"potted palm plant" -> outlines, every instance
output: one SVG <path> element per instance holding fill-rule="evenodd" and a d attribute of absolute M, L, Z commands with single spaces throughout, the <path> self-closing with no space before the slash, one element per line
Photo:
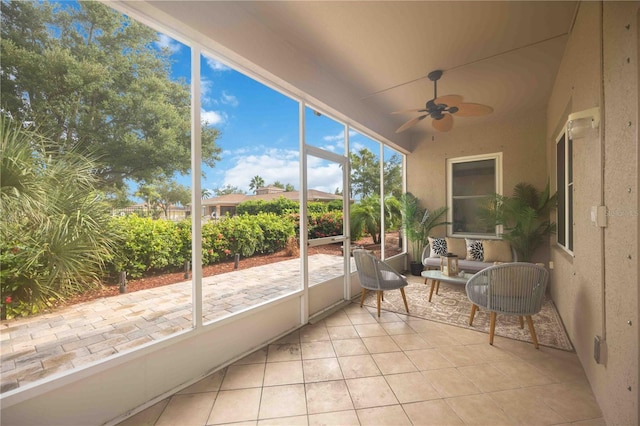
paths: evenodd
<path fill-rule="evenodd" d="M 431 231 L 437 226 L 449 224 L 446 220 L 442 220 L 448 209 L 447 207 L 441 207 L 431 211 L 421 206 L 418 198 L 411 193 L 407 193 L 402 195 L 401 202 L 402 228 L 411 250 L 410 267 L 412 275 L 420 276 L 423 268 L 421 260 L 422 252 L 426 244 Z"/>
<path fill-rule="evenodd" d="M 495 194 L 491 196 L 480 210 L 481 219 L 486 223 L 492 226 L 502 225 L 504 231 L 500 236 L 505 240 L 509 241 L 518 254 L 518 260 L 526 262 L 530 262 L 536 250 L 544 242 L 547 237 L 556 232 L 556 223 L 550 221 L 550 213 L 552 209 L 556 208 L 557 202 L 556 194 L 551 195 L 548 182 L 543 192 L 538 191 L 533 185 L 526 183 L 519 183 L 515 186 L 512 197 Z"/>

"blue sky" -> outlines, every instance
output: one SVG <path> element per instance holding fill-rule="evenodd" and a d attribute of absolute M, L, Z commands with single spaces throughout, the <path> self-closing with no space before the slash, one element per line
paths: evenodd
<path fill-rule="evenodd" d="M 250 194 L 249 185 L 252 178 L 257 175 L 263 178 L 266 184 L 278 181 L 284 184 L 291 184 L 299 190 L 298 119 L 298 103 L 293 100 L 210 57 L 202 56 L 201 63 L 202 118 L 221 131 L 221 136 L 216 143 L 223 149 L 220 162 L 212 169 L 207 167 L 203 169 L 206 175 L 202 182 L 202 186 L 211 190 L 229 185 L 238 187 Z M 344 153 L 344 126 L 324 116 L 318 117 L 309 109 L 306 113 L 306 135 L 307 143 L 338 153 Z M 309 159 L 308 187 L 332 193 L 341 186 L 341 171 L 335 165 Z M 170 49 L 173 61 L 172 74 L 174 78 L 182 77 L 189 81 L 190 71 L 190 48 L 162 34 L 158 45 Z M 379 148 L 368 138 L 356 132 L 351 132 L 350 139 L 353 150 L 367 145 L 375 154 Z M 179 183 L 190 185 L 188 176 L 175 176 Z"/>
<path fill-rule="evenodd" d="M 250 193 L 249 185 L 254 176 L 261 176 L 267 185 L 277 181 L 283 184 L 290 184 L 299 190 L 299 143 L 298 102 L 293 100 L 210 57 L 202 56 L 201 61 L 201 118 L 221 131 L 221 135 L 216 142 L 222 149 L 221 159 L 213 169 L 202 165 L 205 176 L 201 181 L 202 188 L 212 190 L 230 185 Z M 340 154 L 344 153 L 344 126 L 325 116 L 317 116 L 307 107 L 306 116 L 306 143 Z M 337 189 L 342 190 L 341 170 L 336 165 L 310 158 L 307 163 L 308 187 L 332 193 Z M 190 82 L 191 48 L 159 32 L 158 48 L 167 48 L 172 56 L 171 78 L 182 78 Z M 365 147 L 377 155 L 380 146 L 370 138 L 351 130 L 350 141 L 352 151 Z M 191 187 L 191 176 L 175 175 L 175 180 L 184 185 Z M 52 1 L 63 7 L 78 7 L 77 1 Z M 130 195 L 136 191 L 136 184 L 130 184 Z"/>
<path fill-rule="evenodd" d="M 222 148 L 221 160 L 212 168 L 203 165 L 204 177 L 201 184 L 203 189 L 213 190 L 231 185 L 250 193 L 249 186 L 252 178 L 256 175 L 262 177 L 267 185 L 276 182 L 292 185 L 300 190 L 298 102 L 293 100 L 210 57 L 201 56 L 201 119 L 220 130 L 221 134 L 216 143 Z M 340 154 L 344 153 L 344 126 L 325 116 L 317 116 L 307 107 L 306 116 L 306 143 Z M 309 158 L 307 175 L 308 187 L 332 193 L 337 189 L 342 190 L 342 170 L 336 165 L 317 159 Z M 191 80 L 191 52 L 189 47 L 159 32 L 159 39 L 155 47 L 168 49 L 171 54 L 171 77 L 175 79 L 182 78 L 188 82 Z M 352 130 L 349 136 L 352 151 L 365 147 L 378 156 L 380 146 L 369 138 Z M 77 1 L 54 1 L 50 2 L 61 7 L 80 7 Z M 186 186 L 191 186 L 191 176 L 174 175 L 175 180 Z M 130 181 L 130 194 L 136 193 L 136 184 Z M 385 156 L 389 155 L 390 150 L 386 147 Z"/>

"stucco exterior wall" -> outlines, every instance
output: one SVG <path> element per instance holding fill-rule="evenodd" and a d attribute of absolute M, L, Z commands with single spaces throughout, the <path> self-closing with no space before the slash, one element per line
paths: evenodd
<path fill-rule="evenodd" d="M 502 168 L 503 194 L 511 195 L 513 188 L 517 183 L 524 182 L 530 183 L 540 190 L 544 189 L 547 182 L 547 163 L 545 147 L 545 127 L 546 119 L 544 109 L 502 122 L 479 126 L 458 127 L 447 133 L 436 133 L 432 138 L 418 142 L 413 152 L 407 159 L 407 190 L 419 198 L 426 208 L 436 208 L 447 204 L 446 159 L 475 155 L 502 152 Z M 544 247 L 535 257 L 547 261 L 548 253 Z M 444 235 L 447 228 L 441 227 L 434 231 L 434 235 Z"/>
<path fill-rule="evenodd" d="M 555 141 L 569 114 L 599 106 L 602 119 L 600 127 L 574 140 L 574 251 L 570 254 L 551 241 L 550 251 L 553 264 L 551 293 L 608 424 L 638 424 L 638 218 L 637 175 L 638 69 L 638 2 L 582 2 L 556 80 L 547 110 L 547 141 L 548 167 L 555 190 Z M 606 228 L 598 227 L 591 219 L 591 207 L 605 205 L 608 211 Z M 600 363 L 594 360 L 594 339 L 597 335 L 603 339 Z"/>

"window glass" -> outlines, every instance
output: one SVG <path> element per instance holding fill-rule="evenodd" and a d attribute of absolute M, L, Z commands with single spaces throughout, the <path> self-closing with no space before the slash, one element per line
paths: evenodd
<path fill-rule="evenodd" d="M 380 189 L 381 165 L 380 159 L 381 151 L 381 144 L 359 132 L 353 131 L 350 135 L 349 153 L 351 178 L 351 197 L 353 201 L 351 209 L 351 238 L 353 244 L 369 249 L 377 257 L 381 258 L 382 230 L 381 199 Z"/>
<path fill-rule="evenodd" d="M 42 32 L 7 31 L 4 41 L 20 48 L 2 56 L 2 71 L 11 70 L 12 87 L 3 89 L 3 116 L 11 118 L 23 133 L 11 141 L 29 150 L 5 150 L 21 179 L 18 191 L 30 189 L 12 200 L 3 198 L 2 215 L 8 226 L 2 228 L 2 319 L 14 319 L 15 330 L 3 331 L 2 392 L 38 382 L 116 356 L 140 346 L 159 341 L 193 327 L 192 285 L 188 273 L 184 275 L 184 262 L 190 258 L 191 144 L 190 47 L 129 18 L 99 2 L 58 2 L 54 8 L 43 2 L 2 2 L 3 29 L 22 28 L 25 18 Z M 44 137 L 47 144 L 32 143 Z M 56 314 L 40 315 L 51 309 Z"/>
<path fill-rule="evenodd" d="M 202 223 L 203 283 L 203 323 L 232 315 L 301 288 L 298 235 L 300 166 L 299 159 L 299 103 L 262 83 L 230 67 L 224 65 L 213 56 L 206 54 L 201 58 L 201 112 L 203 124 L 209 129 L 220 129 L 216 141 L 219 151 L 217 161 L 202 165 L 203 207 Z M 203 152 L 206 135 L 203 128 Z"/>
<path fill-rule="evenodd" d="M 479 210 L 489 196 L 501 192 L 499 187 L 501 172 L 500 154 L 492 154 L 485 156 L 467 157 L 448 160 L 449 192 L 449 216 L 451 234 L 476 235 L 488 236 L 497 234 L 495 228 L 487 225 L 480 219 Z"/>
<path fill-rule="evenodd" d="M 557 199 L 558 204 L 557 213 L 557 241 L 559 245 L 570 251 L 574 250 L 573 249 L 573 163 L 572 159 L 573 155 L 573 140 L 567 137 L 567 133 L 563 132 L 559 138 L 556 145 Z"/>
<path fill-rule="evenodd" d="M 383 153 L 384 160 L 383 167 L 384 198 L 385 206 L 385 218 L 384 225 L 385 229 L 383 242 L 384 252 L 384 258 L 388 258 L 393 256 L 402 252 L 401 225 L 401 216 L 398 212 L 397 206 L 403 192 L 403 155 L 399 152 L 389 147 L 383 146 Z"/>

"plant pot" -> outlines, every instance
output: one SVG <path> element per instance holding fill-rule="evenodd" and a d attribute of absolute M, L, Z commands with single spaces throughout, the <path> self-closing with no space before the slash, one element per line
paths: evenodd
<path fill-rule="evenodd" d="M 419 262 L 411 262 L 410 265 L 410 271 L 412 275 L 417 276 L 421 276 L 421 272 L 423 271 L 423 264 Z"/>

